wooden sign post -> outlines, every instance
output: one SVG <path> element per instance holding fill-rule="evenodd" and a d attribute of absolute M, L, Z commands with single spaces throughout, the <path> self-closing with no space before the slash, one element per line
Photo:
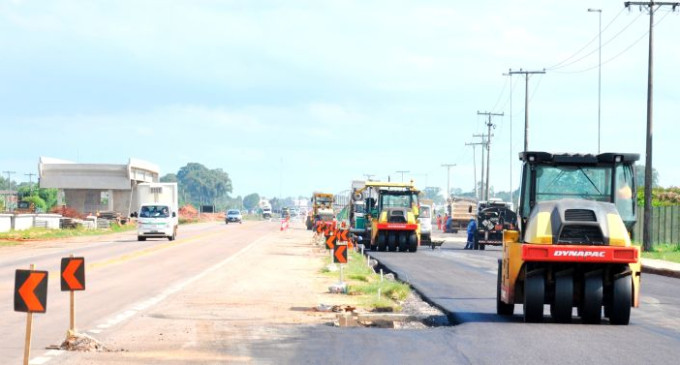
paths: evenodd
<path fill-rule="evenodd" d="M 25 340 L 24 358 L 23 365 L 29 365 L 32 330 L 32 316 L 34 312 L 41 313 L 46 312 L 46 302 L 47 290 L 48 272 L 34 270 L 35 265 L 31 264 L 29 270 L 16 270 L 15 275 L 14 310 L 27 313 L 26 333 Z"/>
<path fill-rule="evenodd" d="M 85 262 L 84 257 L 74 257 L 72 254 L 70 257 L 62 258 L 61 263 L 61 291 L 70 291 L 70 331 L 75 333 L 75 291 L 80 290 L 85 290 Z"/>

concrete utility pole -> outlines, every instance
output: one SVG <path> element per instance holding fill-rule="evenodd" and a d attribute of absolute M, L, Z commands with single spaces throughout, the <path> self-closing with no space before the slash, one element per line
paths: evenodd
<path fill-rule="evenodd" d="M 590 12 L 597 12 L 599 15 L 599 37 L 598 60 L 598 150 L 597 148 L 598 154 L 601 152 L 601 104 L 601 64 L 602 66 L 601 57 L 601 52 L 602 44 L 601 40 L 602 30 L 601 24 L 602 14 L 602 10 L 589 8 L 587 11 Z"/>
<path fill-rule="evenodd" d="M 481 162 L 481 174 L 480 187 L 478 199 L 480 200 L 484 200 L 484 193 L 486 189 L 485 186 L 485 150 L 487 146 L 488 142 L 488 134 L 473 134 L 473 137 L 477 137 L 483 139 L 479 144 L 482 146 L 481 151 L 482 151 Z"/>
<path fill-rule="evenodd" d="M 545 69 L 541 71 L 524 71 L 521 69 L 518 71 L 513 71 L 510 69 L 508 74 L 512 75 L 515 74 L 523 74 L 525 77 L 525 122 L 524 145 L 524 152 L 528 151 L 528 132 L 529 128 L 528 117 L 528 82 L 530 74 L 545 74 Z"/>
<path fill-rule="evenodd" d="M 9 196 L 6 200 L 6 205 L 5 209 L 12 211 L 13 209 L 12 210 L 11 202 L 13 194 L 12 187 L 11 174 L 17 173 L 14 171 L 3 171 L 3 173 L 7 174 L 7 178 L 9 186 Z"/>
<path fill-rule="evenodd" d="M 627 8 L 633 5 L 645 6 L 649 8 L 649 14 L 650 18 L 649 27 L 648 68 L 647 118 L 646 143 L 645 177 L 644 198 L 643 239 L 643 251 L 652 251 L 651 213 L 652 195 L 652 152 L 653 120 L 652 116 L 653 106 L 653 27 L 655 6 L 658 8 L 662 6 L 671 6 L 673 11 L 680 5 L 680 2 L 663 2 L 648 1 L 644 2 L 625 2 L 624 4 Z"/>
<path fill-rule="evenodd" d="M 404 180 L 404 175 L 405 173 L 409 173 L 411 171 L 402 170 L 398 170 L 400 171 L 396 171 L 396 173 L 401 173 L 401 182 L 405 181 Z"/>
<path fill-rule="evenodd" d="M 446 167 L 447 169 L 447 190 L 445 194 L 445 200 L 448 201 L 448 199 L 451 193 L 450 192 L 450 168 L 456 166 L 456 164 L 441 164 L 442 167 Z"/>
<path fill-rule="evenodd" d="M 30 177 L 29 178 L 29 195 L 33 196 L 32 195 L 32 177 L 37 175 L 33 173 L 27 173 L 23 175 Z"/>
<path fill-rule="evenodd" d="M 488 116 L 488 123 L 487 121 L 488 133 L 487 131 L 488 140 L 486 145 L 487 151 L 487 162 L 486 181 L 485 196 L 485 200 L 488 201 L 489 199 L 489 193 L 490 159 L 490 147 L 492 134 L 491 133 L 491 129 L 496 127 L 491 121 L 492 116 L 502 116 L 505 114 L 503 113 L 479 112 L 478 110 L 477 115 L 484 115 Z"/>
<path fill-rule="evenodd" d="M 470 146 L 473 147 L 473 168 L 474 188 L 475 195 L 478 199 L 480 198 L 480 194 L 478 192 L 477 182 L 476 173 L 476 156 L 475 154 L 477 145 L 483 145 L 483 143 L 465 143 L 466 146 Z"/>

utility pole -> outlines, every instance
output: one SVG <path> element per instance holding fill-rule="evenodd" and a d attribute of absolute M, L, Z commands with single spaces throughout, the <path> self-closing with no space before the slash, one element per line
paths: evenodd
<path fill-rule="evenodd" d="M 473 147 L 473 168 L 474 188 L 475 195 L 478 199 L 481 196 L 478 192 L 477 184 L 476 171 L 476 158 L 475 154 L 477 145 L 483 145 L 483 143 L 465 143 L 466 146 L 470 146 Z"/>
<path fill-rule="evenodd" d="M 597 148 L 598 154 L 601 152 L 601 103 L 601 64 L 602 66 L 601 57 L 601 51 L 602 45 L 601 41 L 602 29 L 601 25 L 602 13 L 602 9 L 595 9 L 589 8 L 587 12 L 597 12 L 599 15 L 599 37 L 598 60 L 598 150 Z"/>
<path fill-rule="evenodd" d="M 652 116 L 653 106 L 653 23 L 655 7 L 667 6 L 671 6 L 673 11 L 680 5 L 680 2 L 662 2 L 649 1 L 645 2 L 625 2 L 624 4 L 627 8 L 631 5 L 647 6 L 649 10 L 650 21 L 649 26 L 648 68 L 647 118 L 646 143 L 645 177 L 644 198 L 643 242 L 643 251 L 652 251 L 651 213 L 652 193 L 652 150 L 653 120 Z"/>
<path fill-rule="evenodd" d="M 448 200 L 450 196 L 450 168 L 456 166 L 456 164 L 441 164 L 442 167 L 446 167 L 447 169 L 447 190 L 445 194 L 445 199 L 448 203 Z"/>
<path fill-rule="evenodd" d="M 479 144 L 482 146 L 481 151 L 482 151 L 481 162 L 481 172 L 480 189 L 478 199 L 480 200 L 484 200 L 484 192 L 486 191 L 485 184 L 485 150 L 487 146 L 488 142 L 488 134 L 473 134 L 473 137 L 477 137 L 483 139 Z"/>
<path fill-rule="evenodd" d="M 401 173 L 401 182 L 404 182 L 404 175 L 405 173 L 409 173 L 411 171 L 402 170 L 398 170 L 400 171 L 396 171 L 396 173 Z"/>
<path fill-rule="evenodd" d="M 528 82 L 530 74 L 545 74 L 545 69 L 541 71 L 524 71 L 521 69 L 518 71 L 513 71 L 510 68 L 509 73 L 510 75 L 517 74 L 523 74 L 525 77 L 525 121 L 524 144 L 524 152 L 528 151 L 528 132 L 529 128 L 528 117 Z"/>
<path fill-rule="evenodd" d="M 513 173 L 513 159 L 512 155 L 513 147 L 513 141 L 512 120 L 513 116 L 512 111 L 512 96 L 513 92 L 512 81 L 512 75 L 508 74 L 503 74 L 503 76 L 508 76 L 510 79 L 510 92 L 509 115 L 509 126 L 510 134 L 509 132 L 510 137 L 509 144 L 509 184 L 510 198 L 513 202 L 513 181 L 512 177 Z"/>
<path fill-rule="evenodd" d="M 32 177 L 37 175 L 33 173 L 26 173 L 28 174 L 24 174 L 24 175 L 29 177 L 29 195 L 33 196 L 32 195 Z"/>
<path fill-rule="evenodd" d="M 488 128 L 487 137 L 488 135 L 488 140 L 486 144 L 487 152 L 487 164 L 486 179 L 485 196 L 485 200 L 488 201 L 489 199 L 489 193 L 490 159 L 490 147 L 492 134 L 491 133 L 491 129 L 496 127 L 491 121 L 492 116 L 502 116 L 505 114 L 503 113 L 479 112 L 478 110 L 477 115 L 484 115 L 488 116 L 488 121 L 486 124 Z"/>
<path fill-rule="evenodd" d="M 363 174 L 363 176 L 365 176 L 367 180 L 367 181 L 371 181 L 373 176 L 376 176 L 373 174 Z"/>
<path fill-rule="evenodd" d="M 12 207 L 11 202 L 13 194 L 12 187 L 11 174 L 17 173 L 14 171 L 3 171 L 3 173 L 7 174 L 7 178 L 9 186 L 9 196 L 6 202 L 6 207 L 4 207 L 10 211 L 12 211 Z"/>

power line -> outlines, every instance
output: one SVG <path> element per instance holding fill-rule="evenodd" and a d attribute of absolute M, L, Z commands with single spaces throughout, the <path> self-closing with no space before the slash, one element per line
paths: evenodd
<path fill-rule="evenodd" d="M 577 59 L 565 64 L 559 66 L 555 66 L 554 67 L 546 69 L 551 71 L 567 67 L 576 63 L 584 59 L 598 51 L 598 49 L 594 49 L 594 50 L 582 56 Z M 635 18 L 617 33 L 611 38 L 602 44 L 601 47 L 605 47 L 606 46 L 619 36 L 641 17 L 640 15 Z"/>
<path fill-rule="evenodd" d="M 602 61 L 602 65 L 607 64 L 617 59 L 639 43 L 641 41 L 649 34 L 649 31 L 646 31 L 632 43 L 620 52 L 603 62 Z M 577 71 L 565 71 L 551 70 L 554 72 L 561 74 L 574 74 L 587 72 L 592 70 L 598 67 L 597 65 L 588 68 Z M 654 24 L 654 28 L 663 21 L 670 12 L 667 12 L 664 16 L 655 23 Z"/>
<path fill-rule="evenodd" d="M 594 41 L 598 39 L 598 35 L 595 36 L 581 48 L 570 56 L 561 61 L 554 65 L 547 68 L 549 70 L 558 69 L 556 68 L 561 68 L 560 66 L 564 63 L 570 60 L 575 57 L 594 42 Z M 602 32 L 606 31 L 613 22 L 623 13 L 625 9 L 621 9 L 621 10 L 602 30 Z"/>

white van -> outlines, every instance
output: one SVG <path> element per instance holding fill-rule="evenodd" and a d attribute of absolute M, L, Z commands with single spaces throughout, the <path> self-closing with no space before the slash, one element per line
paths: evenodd
<path fill-rule="evenodd" d="M 420 213 L 418 218 L 420 225 L 421 240 L 421 244 L 428 244 L 431 242 L 432 224 L 432 205 L 420 205 L 419 213 Z"/>

